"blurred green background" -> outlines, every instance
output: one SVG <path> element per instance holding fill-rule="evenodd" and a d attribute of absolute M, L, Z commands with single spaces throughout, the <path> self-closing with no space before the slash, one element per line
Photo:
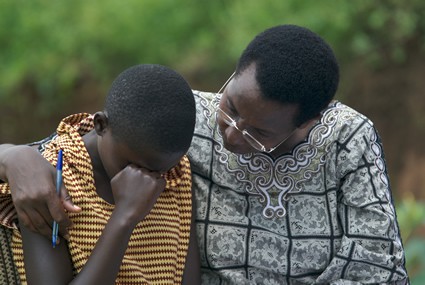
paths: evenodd
<path fill-rule="evenodd" d="M 408 270 L 413 284 L 425 284 L 425 149 L 421 146 L 425 136 L 425 0 L 378 0 L 334 1 L 322 0 L 308 1 L 236 0 L 232 1 L 218 0 L 95 0 L 51 1 L 1 0 L 0 6 L 0 142 L 24 143 L 38 140 L 50 134 L 62 117 L 75 112 L 93 112 L 102 109 L 104 97 L 112 80 L 125 68 L 140 63 L 157 63 L 169 66 L 184 75 L 194 89 L 216 91 L 232 72 L 243 49 L 256 34 L 269 27 L 279 24 L 298 24 L 309 28 L 324 37 L 334 49 L 341 65 L 341 82 L 337 98 L 368 116 L 374 121 L 382 137 L 401 229 L 406 250 Z"/>

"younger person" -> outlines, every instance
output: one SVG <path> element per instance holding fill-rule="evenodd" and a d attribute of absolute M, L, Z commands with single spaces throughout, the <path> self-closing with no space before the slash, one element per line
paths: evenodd
<path fill-rule="evenodd" d="M 197 284 L 199 276 L 196 243 L 190 242 L 192 208 L 190 163 L 185 155 L 190 145 L 195 125 L 195 103 L 190 87 L 182 77 L 171 69 L 157 65 L 136 65 L 122 72 L 114 81 L 106 99 L 105 110 L 91 115 L 83 113 L 69 116 L 61 121 L 53 138 L 39 147 L 42 154 L 52 165 L 56 165 L 58 151 L 63 150 L 63 182 L 73 202 L 82 209 L 69 215 L 74 227 L 69 229 L 68 241 L 62 239 L 53 249 L 51 241 L 17 223 L 12 209 L 8 212 L 4 210 L 11 201 L 7 183 L 0 186 L 2 214 L 1 220 L 4 225 L 14 228 L 12 247 L 14 258 L 22 283 L 41 284 L 178 284 Z M 187 268 L 191 269 L 191 277 L 187 273 Z"/>

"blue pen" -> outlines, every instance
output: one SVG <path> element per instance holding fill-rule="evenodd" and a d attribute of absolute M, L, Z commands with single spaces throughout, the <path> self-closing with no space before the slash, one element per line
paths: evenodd
<path fill-rule="evenodd" d="M 57 163 L 56 170 L 57 175 L 56 176 L 56 192 L 58 196 L 60 196 L 60 192 L 62 181 L 62 175 L 63 157 L 63 153 L 61 149 L 60 149 L 58 153 Z M 59 227 L 56 221 L 53 221 L 52 240 L 52 244 L 53 248 L 55 248 L 58 237 L 58 227 Z"/>

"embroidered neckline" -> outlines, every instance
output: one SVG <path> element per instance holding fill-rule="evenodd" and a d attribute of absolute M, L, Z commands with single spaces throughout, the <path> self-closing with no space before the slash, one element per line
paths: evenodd
<path fill-rule="evenodd" d="M 218 157 L 218 161 L 225 166 L 226 171 L 232 174 L 237 180 L 245 185 L 244 191 L 250 195 L 259 197 L 259 201 L 263 206 L 262 215 L 266 218 L 280 218 L 286 215 L 285 203 L 289 198 L 289 194 L 297 193 L 302 190 L 301 184 L 316 174 L 324 163 L 332 141 L 329 137 L 333 135 L 332 130 L 338 122 L 337 118 L 342 111 L 340 107 L 344 105 L 336 101 L 332 102 L 324 112 L 322 117 L 319 122 L 312 127 L 306 139 L 295 147 L 292 152 L 283 154 L 276 158 L 273 158 L 269 155 L 262 153 L 254 153 L 239 155 L 234 154 L 226 150 L 222 143 L 222 137 L 218 129 L 214 113 L 218 106 L 219 102 L 217 96 L 210 101 L 204 94 L 200 94 L 201 99 L 201 103 L 205 108 L 203 112 L 215 143 L 213 151 L 213 155 Z"/>

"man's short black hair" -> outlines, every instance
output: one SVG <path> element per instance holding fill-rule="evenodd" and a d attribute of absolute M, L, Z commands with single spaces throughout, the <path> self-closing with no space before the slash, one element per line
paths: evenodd
<path fill-rule="evenodd" d="M 151 64 L 141 64 L 129 68 L 122 72 L 113 82 L 106 99 L 105 109 L 112 134 L 116 139 L 127 144 L 129 148 L 136 151 L 143 147 L 150 147 L 155 150 L 168 153 L 181 151 L 186 152 L 190 145 L 193 134 L 195 121 L 195 103 L 193 94 L 189 85 L 180 74 L 171 69 L 164 66 Z"/>
<path fill-rule="evenodd" d="M 264 97 L 284 103 L 294 103 L 299 105 L 299 113 L 295 123 L 299 125 L 316 116 L 325 108 L 334 97 L 339 83 L 339 69 L 337 61 L 331 48 L 320 36 L 305 28 L 293 25 L 280 25 L 266 30 L 255 37 L 246 48 L 240 58 L 236 70 L 236 76 L 254 63 L 256 68 L 256 80 L 261 92 Z"/>

